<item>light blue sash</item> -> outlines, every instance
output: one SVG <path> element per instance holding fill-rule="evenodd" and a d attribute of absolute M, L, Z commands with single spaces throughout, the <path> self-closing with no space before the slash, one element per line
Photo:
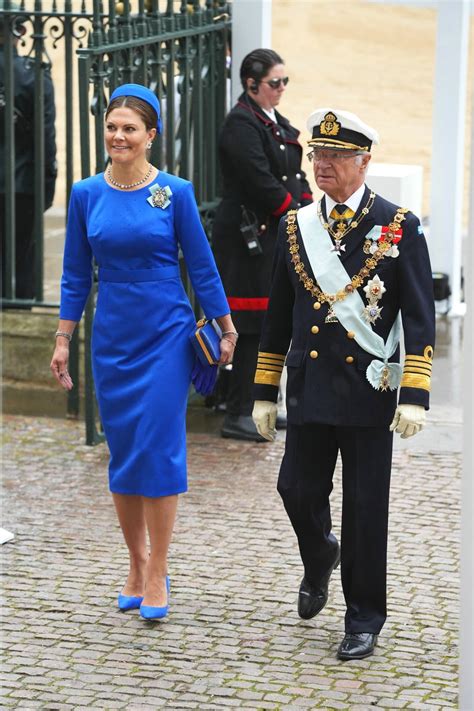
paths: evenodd
<path fill-rule="evenodd" d="M 399 386 L 402 375 L 402 366 L 398 363 L 389 363 L 388 360 L 396 350 L 400 339 L 400 314 L 396 317 L 387 339 L 386 343 L 362 317 L 365 306 L 359 292 L 355 290 L 344 299 L 333 304 L 333 311 L 344 328 L 348 331 L 353 331 L 355 340 L 362 349 L 376 357 L 369 365 L 366 372 L 367 379 L 375 389 L 379 389 L 384 370 L 388 379 L 388 386 L 392 391 Z M 313 272 L 322 291 L 329 294 L 335 294 L 350 282 L 349 276 L 333 248 L 333 244 L 327 231 L 323 228 L 317 215 L 313 204 L 300 208 L 297 214 L 297 220 L 304 246 Z M 381 225 L 375 225 L 365 239 L 378 239 L 381 233 Z"/>

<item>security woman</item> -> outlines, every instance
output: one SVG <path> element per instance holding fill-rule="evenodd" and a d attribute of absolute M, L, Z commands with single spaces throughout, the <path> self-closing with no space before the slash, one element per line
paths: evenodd
<path fill-rule="evenodd" d="M 279 220 L 289 210 L 312 203 L 312 194 L 301 165 L 302 149 L 298 141 L 299 132 L 276 110 L 288 82 L 283 59 L 270 49 L 256 49 L 246 56 L 241 64 L 240 75 L 244 91 L 226 119 L 219 138 L 219 156 L 223 182 L 223 198 L 217 210 L 213 232 L 213 247 L 235 325 L 240 335 L 234 358 L 227 400 L 227 410 L 222 432 L 223 437 L 262 441 L 251 418 L 253 404 L 252 387 L 257 359 L 260 331 L 268 302 L 271 270 Z"/>

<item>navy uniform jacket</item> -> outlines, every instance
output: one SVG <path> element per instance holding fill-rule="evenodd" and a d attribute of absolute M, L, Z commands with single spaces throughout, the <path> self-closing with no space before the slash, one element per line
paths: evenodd
<path fill-rule="evenodd" d="M 384 426 L 390 423 L 396 407 L 396 391 L 374 389 L 366 377 L 366 368 L 375 357 L 362 349 L 340 323 L 324 323 L 329 308 L 326 302 L 315 310 L 316 299 L 299 280 L 289 252 L 286 218 L 282 218 L 279 228 L 269 305 L 262 332 L 254 390 L 255 399 L 276 402 L 281 371 L 286 358 L 288 378 L 287 391 L 287 410 L 289 422 L 294 424 L 315 423 L 349 426 Z M 406 357 L 400 389 L 399 402 L 429 407 L 430 376 L 435 334 L 435 319 L 431 269 L 426 242 L 418 218 L 407 211 L 401 224 L 402 236 L 397 245 L 399 257 L 384 256 L 359 289 L 363 302 L 368 303 L 362 287 L 377 273 L 387 289 L 378 305 L 382 306 L 381 317 L 373 325 L 373 330 L 386 340 L 398 311 L 401 310 Z M 375 225 L 388 226 L 393 220 L 398 207 L 378 196 L 369 213 L 344 240 L 347 246 L 340 258 L 350 278 L 359 272 L 368 256 L 363 250 L 364 238 Z M 314 278 L 298 229 L 299 257 L 310 277 Z M 366 188 L 360 207 L 367 203 L 370 191 Z M 399 362 L 399 348 L 389 360 Z"/>
<path fill-rule="evenodd" d="M 298 141 L 299 132 L 279 113 L 275 111 L 277 123 L 271 120 L 251 98 L 244 93 L 228 115 L 219 136 L 219 159 L 223 182 L 223 199 L 217 209 L 213 227 L 212 241 L 214 252 L 236 327 L 239 332 L 259 334 L 268 301 L 273 260 L 279 220 L 288 210 L 312 202 L 311 190 L 301 167 L 302 148 Z M 242 204 L 254 214 L 260 233 L 259 237 L 263 254 L 251 256 L 240 232 Z"/>

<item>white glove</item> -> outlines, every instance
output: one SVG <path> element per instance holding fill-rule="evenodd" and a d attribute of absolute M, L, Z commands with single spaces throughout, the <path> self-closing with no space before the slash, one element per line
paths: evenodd
<path fill-rule="evenodd" d="M 276 429 L 277 407 L 276 403 L 268 401 L 261 401 L 257 400 L 254 404 L 252 415 L 253 420 L 259 434 L 269 441 L 274 442 L 276 435 Z"/>
<path fill-rule="evenodd" d="M 413 436 L 423 429 L 426 418 L 425 410 L 423 406 L 407 404 L 401 404 L 396 409 L 394 417 L 390 427 L 390 431 L 394 431 L 401 434 L 401 438 L 407 438 Z"/>

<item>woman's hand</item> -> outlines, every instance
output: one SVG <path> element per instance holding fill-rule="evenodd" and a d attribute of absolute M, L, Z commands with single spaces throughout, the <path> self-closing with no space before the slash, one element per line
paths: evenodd
<path fill-rule="evenodd" d="M 69 344 L 65 338 L 63 343 L 63 338 L 58 338 L 50 366 L 50 368 L 55 378 L 61 385 L 64 389 L 70 391 L 73 387 L 73 382 L 68 372 L 69 350 Z"/>
<path fill-rule="evenodd" d="M 228 313 L 227 315 L 215 318 L 220 327 L 222 332 L 222 337 L 220 343 L 220 347 L 221 357 L 219 361 L 219 365 L 225 365 L 232 362 L 235 348 L 237 343 L 238 334 L 232 321 L 231 317 Z"/>
<path fill-rule="evenodd" d="M 220 342 L 220 347 L 221 357 L 219 361 L 219 365 L 226 365 L 232 362 L 233 357 L 235 348 L 235 344 L 234 339 L 232 339 L 228 336 L 224 336 Z"/>

